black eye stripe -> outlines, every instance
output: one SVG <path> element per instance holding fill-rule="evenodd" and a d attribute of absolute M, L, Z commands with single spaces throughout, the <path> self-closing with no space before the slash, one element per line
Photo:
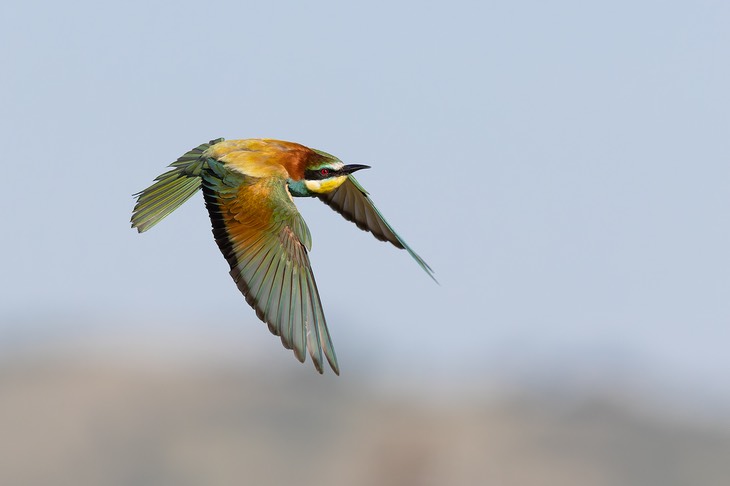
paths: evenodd
<path fill-rule="evenodd" d="M 330 178 L 337 175 L 338 171 L 334 169 L 325 167 L 314 170 L 305 170 L 305 179 L 310 180 L 321 180 L 325 179 Z M 324 174 L 321 172 L 326 171 Z"/>

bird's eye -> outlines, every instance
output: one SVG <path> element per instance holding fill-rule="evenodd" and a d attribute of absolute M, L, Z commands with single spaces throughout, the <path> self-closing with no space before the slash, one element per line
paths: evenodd
<path fill-rule="evenodd" d="M 330 172 L 329 169 L 325 168 L 321 168 L 319 172 L 321 176 L 325 176 L 329 175 Z"/>

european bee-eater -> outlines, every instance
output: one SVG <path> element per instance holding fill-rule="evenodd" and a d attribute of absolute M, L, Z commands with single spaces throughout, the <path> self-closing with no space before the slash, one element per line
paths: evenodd
<path fill-rule="evenodd" d="M 377 239 L 390 242 L 398 248 L 405 249 L 433 279 L 433 271 L 395 232 L 372 202 L 367 193 L 351 174 L 369 166 L 363 165 L 347 165 L 330 154 L 295 143 L 269 139 L 224 140 L 220 138 L 192 149 L 170 165 L 172 169 L 156 178 L 154 184 L 134 196 L 138 198 L 130 222 L 140 233 L 150 229 L 202 188 L 217 244 L 230 266 L 230 274 L 248 303 L 273 334 L 279 336 L 287 349 L 292 349 L 299 362 L 304 362 L 307 348 L 318 372 L 323 373 L 322 351 L 335 374 L 340 373 L 308 256 L 311 245 L 310 231 L 293 202 L 293 197 L 317 197 L 361 229 L 372 233 Z"/>

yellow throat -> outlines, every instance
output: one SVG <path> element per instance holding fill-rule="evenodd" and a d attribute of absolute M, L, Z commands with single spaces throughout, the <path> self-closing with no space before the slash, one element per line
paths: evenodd
<path fill-rule="evenodd" d="M 304 180 L 306 186 L 309 191 L 314 193 L 325 194 L 333 191 L 343 184 L 348 176 L 345 175 L 322 180 Z"/>

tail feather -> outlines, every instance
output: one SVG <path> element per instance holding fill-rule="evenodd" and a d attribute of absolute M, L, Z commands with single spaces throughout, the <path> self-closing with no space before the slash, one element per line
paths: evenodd
<path fill-rule="evenodd" d="M 183 155 L 170 165 L 173 169 L 157 177 L 154 184 L 139 193 L 133 194 L 137 199 L 131 220 L 131 226 L 137 229 L 139 233 L 146 231 L 158 223 L 192 196 L 201 188 L 201 173 L 207 163 L 202 154 L 211 146 L 224 140 L 220 138 L 198 146 Z"/>

